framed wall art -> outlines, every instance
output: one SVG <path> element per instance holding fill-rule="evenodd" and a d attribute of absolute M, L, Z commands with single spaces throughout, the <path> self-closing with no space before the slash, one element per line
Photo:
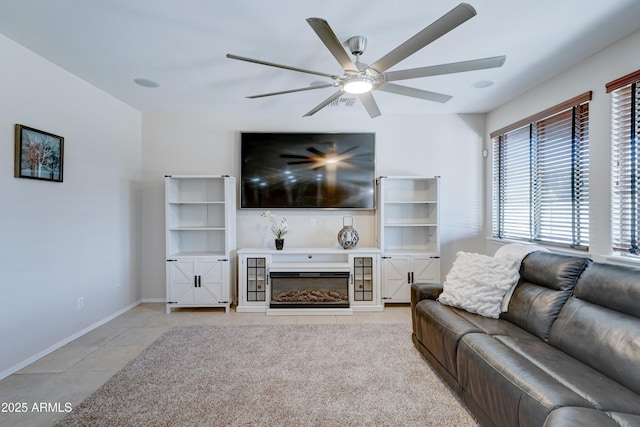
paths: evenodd
<path fill-rule="evenodd" d="M 63 182 L 63 176 L 64 138 L 60 136 L 18 124 L 15 124 L 15 161 L 14 176 L 20 178 L 27 178 L 58 182 Z"/>

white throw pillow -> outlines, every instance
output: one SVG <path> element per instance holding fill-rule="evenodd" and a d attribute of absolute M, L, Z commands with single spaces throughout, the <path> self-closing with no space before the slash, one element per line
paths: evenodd
<path fill-rule="evenodd" d="M 498 318 L 501 312 L 501 304 L 505 294 L 518 280 L 520 263 L 517 259 L 510 257 L 502 257 L 496 258 L 475 253 L 458 252 L 452 268 L 447 275 L 443 284 L 443 291 L 438 299 L 441 303 L 463 309 L 470 312 L 493 318 Z"/>

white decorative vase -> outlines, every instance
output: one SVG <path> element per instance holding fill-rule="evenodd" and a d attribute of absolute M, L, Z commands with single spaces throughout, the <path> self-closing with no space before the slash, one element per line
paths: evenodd
<path fill-rule="evenodd" d="M 337 238 L 340 245 L 345 249 L 349 249 L 354 248 L 357 244 L 359 240 L 359 236 L 357 231 L 353 227 L 353 217 L 343 217 L 343 228 L 339 232 Z M 349 224 L 346 223 L 349 222 Z"/>

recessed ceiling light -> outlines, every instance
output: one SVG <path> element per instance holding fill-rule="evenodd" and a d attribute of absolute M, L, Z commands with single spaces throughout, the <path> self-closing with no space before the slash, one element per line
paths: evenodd
<path fill-rule="evenodd" d="M 486 88 L 491 86 L 496 82 L 489 80 L 481 80 L 483 81 L 478 81 L 472 84 L 472 87 L 477 88 Z"/>
<path fill-rule="evenodd" d="M 157 88 L 160 86 L 157 82 L 147 79 L 141 78 L 137 78 L 133 80 L 136 84 L 137 84 L 144 87 L 151 88 Z"/>

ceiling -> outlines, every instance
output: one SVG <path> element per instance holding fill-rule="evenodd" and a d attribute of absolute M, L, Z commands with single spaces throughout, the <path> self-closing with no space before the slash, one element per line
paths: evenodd
<path fill-rule="evenodd" d="M 0 33 L 137 109 L 146 112 L 224 112 L 248 114 L 266 112 L 301 116 L 333 93 L 334 87 L 258 99 L 245 99 L 246 96 L 308 86 L 317 82 L 331 82 L 322 77 L 228 59 L 227 53 L 323 72 L 341 74 L 341 68 L 304 19 L 311 17 L 325 18 L 342 42 L 355 35 L 365 36 L 369 41 L 361 62 L 372 63 L 456 6 L 459 0 L 403 0 L 396 2 L 385 0 L 232 0 L 118 0 L 98 1 L 76 0 L 1 0 L 0 5 Z M 443 113 L 467 113 L 486 112 L 548 79 L 628 34 L 640 28 L 640 0 L 466 0 L 478 11 L 476 16 L 395 66 L 390 71 L 503 55 L 508 58 L 502 68 L 403 81 L 404 85 L 453 95 L 449 102 L 442 104 L 387 93 L 373 92 L 382 114 Z M 343 103 L 322 109 L 317 115 L 339 112 L 369 119 L 366 110 L 359 102 L 349 106 Z M 146 88 L 133 83 L 136 78 L 148 79 L 160 84 L 158 88 Z M 486 81 L 496 82 L 487 88 L 475 88 L 476 83 Z"/>

